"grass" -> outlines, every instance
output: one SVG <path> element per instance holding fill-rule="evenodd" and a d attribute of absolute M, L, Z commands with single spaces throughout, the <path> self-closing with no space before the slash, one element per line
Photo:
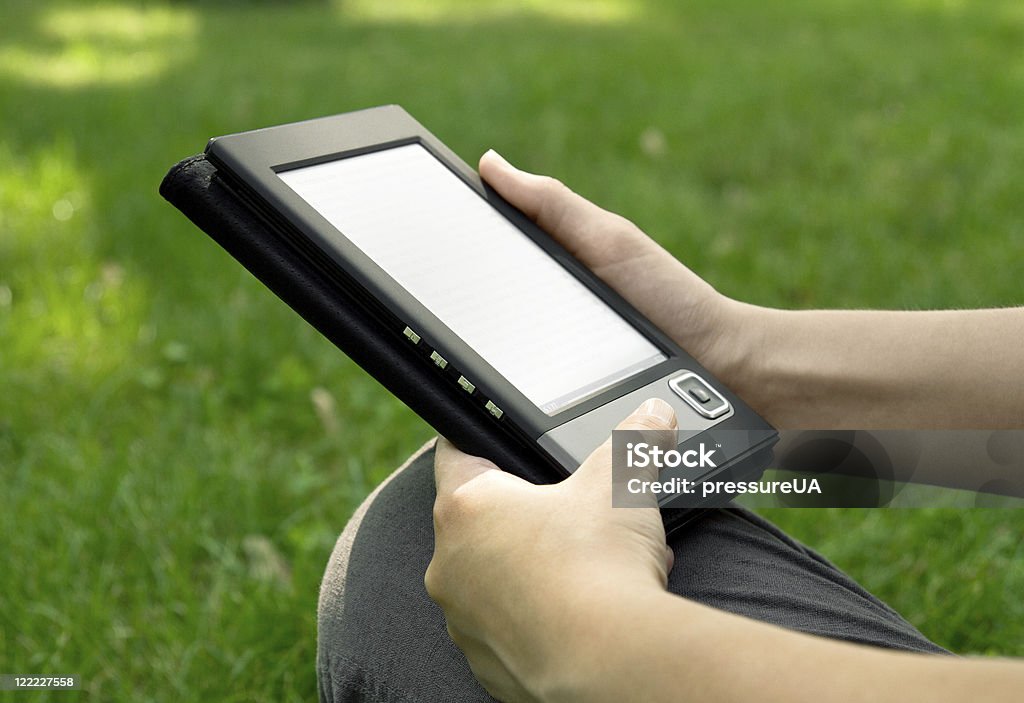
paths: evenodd
<path fill-rule="evenodd" d="M 201 149 L 207 136 L 391 102 L 403 105 L 469 161 L 492 145 L 526 168 L 553 173 L 603 205 L 626 214 L 728 295 L 765 305 L 926 308 L 1021 304 L 1024 125 L 1024 16 L 1015 2 L 874 1 L 716 2 L 489 2 L 115 3 L 7 1 L 0 27 L 0 463 L 4 508 L 0 513 L 0 667 L 4 672 L 79 673 L 92 697 L 103 700 L 307 700 L 314 696 L 315 604 L 319 579 L 336 535 L 363 496 L 432 432 L 259 285 L 155 194 L 158 182 L 171 163 Z M 775 511 L 770 517 L 829 556 L 945 646 L 964 652 L 1024 655 L 1024 514 L 1001 510 Z"/>

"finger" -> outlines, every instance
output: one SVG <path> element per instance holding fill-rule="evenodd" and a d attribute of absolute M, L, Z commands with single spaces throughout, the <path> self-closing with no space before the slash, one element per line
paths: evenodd
<path fill-rule="evenodd" d="M 644 402 L 641 406 L 617 426 L 616 430 L 651 430 L 655 431 L 668 430 L 675 430 L 677 426 L 677 418 L 673 407 L 667 402 L 661 398 L 653 397 Z"/>
<path fill-rule="evenodd" d="M 561 244 L 574 256 L 590 268 L 596 268 L 606 263 L 613 248 L 618 246 L 636 253 L 636 247 L 646 239 L 629 221 L 605 210 L 577 194 L 554 178 L 529 173 L 515 168 L 496 152 L 491 149 L 480 158 L 479 173 L 499 194 L 524 213 Z"/>
<path fill-rule="evenodd" d="M 461 451 L 445 438 L 441 437 L 436 443 L 434 467 L 435 471 L 435 484 L 438 497 L 449 495 L 462 485 L 488 472 L 499 470 L 493 463 L 485 459 L 467 454 Z"/>
<path fill-rule="evenodd" d="M 675 412 L 670 404 L 659 398 L 650 398 L 642 404 L 616 427 L 615 431 L 644 431 L 644 440 L 649 443 L 656 444 L 666 449 L 675 447 L 677 420 Z M 574 476 L 582 476 L 589 480 L 609 480 L 612 473 L 612 438 L 608 439 L 603 445 L 594 451 L 576 472 Z"/>
<path fill-rule="evenodd" d="M 674 410 L 669 403 L 659 398 L 651 398 L 646 401 L 630 416 L 618 425 L 616 431 L 628 431 L 632 432 L 627 441 L 634 442 L 644 442 L 652 446 L 657 446 L 664 450 L 676 449 L 677 441 L 677 418 Z M 660 468 L 651 461 L 647 467 L 632 470 L 631 476 L 653 480 L 657 479 Z M 608 472 L 612 471 L 609 465 Z"/>

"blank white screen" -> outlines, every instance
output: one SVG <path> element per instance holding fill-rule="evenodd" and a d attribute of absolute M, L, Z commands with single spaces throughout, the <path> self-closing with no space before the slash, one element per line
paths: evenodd
<path fill-rule="evenodd" d="M 666 356 L 424 148 L 411 144 L 279 173 L 284 182 L 546 414 L 552 414 L 663 360 Z"/>

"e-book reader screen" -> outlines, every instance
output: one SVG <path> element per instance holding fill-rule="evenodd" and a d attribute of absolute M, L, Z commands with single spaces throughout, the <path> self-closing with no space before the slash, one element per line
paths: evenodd
<path fill-rule="evenodd" d="M 420 144 L 410 144 L 278 173 L 288 186 L 546 414 L 554 414 L 666 359 L 663 353 Z"/>

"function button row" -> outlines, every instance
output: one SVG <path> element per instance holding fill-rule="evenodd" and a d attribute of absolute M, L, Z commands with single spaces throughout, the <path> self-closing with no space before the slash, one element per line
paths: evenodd
<path fill-rule="evenodd" d="M 438 352 L 434 349 L 430 354 L 430 358 L 433 363 L 442 370 L 447 368 L 449 362 Z M 505 413 L 493 401 L 487 400 L 484 407 L 492 416 L 499 420 Z M 471 395 L 476 391 L 476 386 L 464 376 L 460 375 L 457 381 L 458 385 L 467 393 Z M 413 330 L 407 325 L 403 331 L 403 335 L 414 344 L 418 345 L 422 339 L 420 335 Z"/>

